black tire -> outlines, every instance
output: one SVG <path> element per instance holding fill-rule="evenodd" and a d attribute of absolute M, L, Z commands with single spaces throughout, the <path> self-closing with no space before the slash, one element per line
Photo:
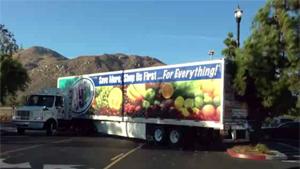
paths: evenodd
<path fill-rule="evenodd" d="M 181 129 L 182 128 L 177 127 L 173 127 L 175 128 L 171 128 L 168 133 L 168 140 L 169 144 L 171 147 L 175 147 L 180 146 L 183 142 L 183 133 Z"/>
<path fill-rule="evenodd" d="M 17 133 L 21 135 L 24 135 L 25 133 L 25 129 L 23 128 L 17 128 Z"/>
<path fill-rule="evenodd" d="M 271 139 L 271 135 L 267 133 L 265 134 L 264 134 L 263 138 L 265 139 L 263 140 L 269 141 Z"/>
<path fill-rule="evenodd" d="M 154 126 L 152 134 L 154 143 L 157 144 L 161 144 L 165 143 L 166 137 L 166 133 L 164 128 L 160 126 Z"/>
<path fill-rule="evenodd" d="M 52 121 L 49 121 L 46 126 L 46 132 L 47 136 L 51 136 L 55 133 L 56 129 L 56 123 Z"/>

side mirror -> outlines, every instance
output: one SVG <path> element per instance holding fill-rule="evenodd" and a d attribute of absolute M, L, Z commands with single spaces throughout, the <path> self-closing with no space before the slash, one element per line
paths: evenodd
<path fill-rule="evenodd" d="M 44 111 L 47 110 L 49 109 L 45 106 L 43 106 L 43 109 Z"/>

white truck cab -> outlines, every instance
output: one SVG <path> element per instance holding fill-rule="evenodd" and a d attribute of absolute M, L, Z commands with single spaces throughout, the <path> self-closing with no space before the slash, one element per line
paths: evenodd
<path fill-rule="evenodd" d="M 66 115 L 64 109 L 65 108 L 64 103 L 64 94 L 60 89 L 54 88 L 52 89 L 46 89 L 36 94 L 33 94 L 28 97 L 27 102 L 24 106 L 17 107 L 13 117 L 12 122 L 16 127 L 19 134 L 24 134 L 25 130 L 29 129 L 32 130 L 46 130 L 47 135 L 52 135 L 58 126 L 58 120 L 66 118 Z"/>

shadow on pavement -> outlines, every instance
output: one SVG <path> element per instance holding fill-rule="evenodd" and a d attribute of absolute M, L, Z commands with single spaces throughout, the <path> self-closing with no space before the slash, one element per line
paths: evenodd
<path fill-rule="evenodd" d="M 182 151 L 207 151 L 222 152 L 226 151 L 227 148 L 232 146 L 231 144 L 217 143 L 211 143 L 207 144 L 196 141 L 190 141 L 192 142 L 188 142 L 181 145 L 175 146 L 177 147 L 166 145 L 168 144 L 159 145 L 148 143 L 147 143 L 141 148 L 144 149 L 163 150 Z"/>
<path fill-rule="evenodd" d="M 204 143 L 199 139 L 189 140 L 185 141 L 182 145 L 176 147 L 170 146 L 166 143 L 162 145 L 157 145 L 143 140 L 123 137 L 119 136 L 115 136 L 97 133 L 83 133 L 79 134 L 73 131 L 57 131 L 54 136 L 46 136 L 46 132 L 42 130 L 38 131 L 34 131 L 28 130 L 24 136 L 34 138 L 48 138 L 55 137 L 52 139 L 59 138 L 67 138 L 65 137 L 72 138 L 100 138 L 96 140 L 98 140 L 102 138 L 106 138 L 112 140 L 116 139 L 116 141 L 129 141 L 135 143 L 145 143 L 143 149 L 163 150 L 182 151 L 205 151 L 224 152 L 228 148 L 230 148 L 237 144 L 229 143 L 214 142 Z M 293 160 L 294 159 L 298 159 L 300 158 L 293 158 L 293 155 L 300 155 L 299 151 L 292 151 L 289 149 L 285 149 L 283 145 L 278 145 L 277 142 L 285 143 L 291 144 L 299 148 L 299 140 L 291 142 L 292 141 L 281 141 L 275 140 L 271 142 L 262 142 L 267 144 L 271 148 L 279 151 L 289 155 L 290 153 L 289 159 Z M 1 136 L 20 136 L 13 127 L 8 124 L 0 124 L 0 135 L 1 137 L 0 142 L 8 144 L 18 144 L 22 142 L 10 142 Z M 237 145 L 250 144 L 248 143 L 240 143 Z M 68 146 L 67 144 L 63 144 L 60 146 Z M 82 143 L 78 143 L 79 146 Z M 87 144 L 86 146 L 92 146 Z M 26 144 L 28 143 L 21 143 Z"/>
<path fill-rule="evenodd" d="M 79 134 L 74 132 L 64 131 L 60 131 L 56 132 L 54 136 L 46 136 L 45 131 L 26 131 L 25 135 L 20 135 L 15 131 L 1 132 L 1 136 L 20 136 L 21 140 L 25 136 L 31 138 L 36 138 L 36 141 L 40 140 L 42 144 L 44 142 L 37 138 L 46 138 L 52 139 L 51 138 L 55 139 L 62 138 L 88 138 L 86 139 L 98 138 L 97 141 L 103 139 L 103 141 L 107 140 L 112 141 L 123 142 L 123 141 L 136 143 L 141 144 L 145 143 L 142 148 L 143 149 L 161 150 L 184 151 L 211 151 L 224 152 L 229 147 L 233 146 L 232 144 L 214 143 L 204 144 L 200 142 L 195 141 L 195 140 L 188 142 L 176 147 L 170 146 L 166 144 L 161 145 L 157 145 L 140 139 L 128 138 L 119 136 L 115 136 L 97 133 L 89 134 Z M 83 141 L 81 140 L 77 142 L 72 140 L 72 144 L 64 143 L 55 146 L 92 146 L 90 147 L 97 146 L 102 146 L 98 144 L 92 144 L 90 143 L 86 145 L 82 144 Z M 0 142 L 7 144 L 31 144 L 31 142 L 20 142 L 20 140 L 15 142 L 11 140 L 6 140 L 5 137 L 0 138 Z"/>

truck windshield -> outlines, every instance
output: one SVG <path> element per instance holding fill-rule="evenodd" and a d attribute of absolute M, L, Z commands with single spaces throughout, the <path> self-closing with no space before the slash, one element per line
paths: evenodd
<path fill-rule="evenodd" d="M 54 96 L 38 95 L 31 95 L 28 100 L 27 106 L 28 105 L 29 106 L 41 106 L 52 107 L 53 105 L 54 100 Z"/>

